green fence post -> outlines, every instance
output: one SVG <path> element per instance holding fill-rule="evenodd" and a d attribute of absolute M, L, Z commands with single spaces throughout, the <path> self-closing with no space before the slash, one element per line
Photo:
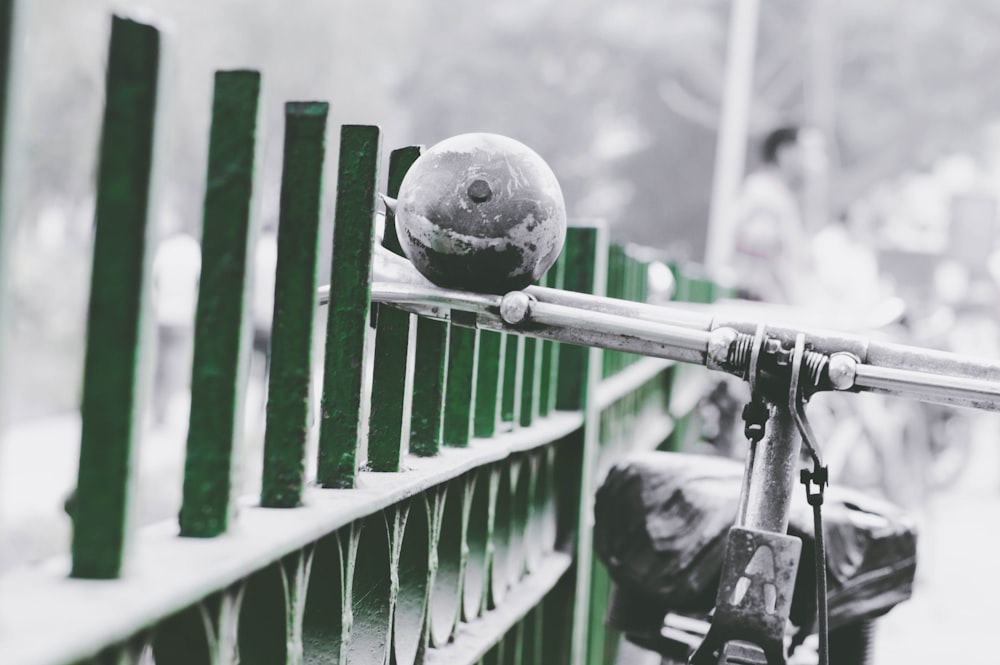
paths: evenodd
<path fill-rule="evenodd" d="M 541 358 L 538 348 L 537 340 L 525 338 L 523 344 L 522 376 L 519 415 L 519 425 L 526 428 L 532 424 L 539 411 L 539 402 L 538 397 L 540 381 L 540 364 Z"/>
<path fill-rule="evenodd" d="M 516 428 L 520 418 L 521 396 L 523 379 L 524 337 L 516 334 L 507 334 L 505 342 L 505 357 L 503 365 L 503 385 L 501 403 L 501 420 Z"/>
<path fill-rule="evenodd" d="M 626 250 L 626 260 L 627 274 L 625 296 L 628 300 L 639 302 L 645 302 L 645 287 L 646 265 L 642 260 L 630 254 Z M 624 366 L 632 365 L 640 359 L 639 355 L 632 353 L 624 354 Z"/>
<path fill-rule="evenodd" d="M 479 334 L 479 339 L 474 428 L 475 437 L 488 438 L 495 434 L 500 413 L 501 396 L 503 389 L 504 374 L 501 370 L 504 366 L 506 355 L 505 335 L 499 332 L 483 330 Z"/>
<path fill-rule="evenodd" d="M 369 424 L 368 462 L 373 471 L 399 472 L 402 459 L 403 414 L 406 410 L 407 386 L 406 376 L 411 320 L 411 313 L 389 306 L 378 306 Z M 420 155 L 420 147 L 413 146 L 392 151 L 389 161 L 387 195 L 396 198 L 405 173 Z M 398 255 L 403 255 L 395 226 L 395 214 L 390 210 L 386 210 L 382 247 Z"/>
<path fill-rule="evenodd" d="M 419 456 L 432 456 L 438 454 L 442 441 L 450 327 L 447 323 L 425 317 L 417 317 L 411 404 L 410 440 L 410 452 Z"/>
<path fill-rule="evenodd" d="M 577 226 L 569 228 L 564 252 L 565 262 L 562 286 L 565 290 L 584 293 L 602 293 L 604 289 L 604 272 L 606 249 L 602 247 L 606 241 L 602 228 Z M 562 410 L 583 410 L 588 394 L 588 378 L 591 349 L 577 345 L 559 344 L 559 372 L 556 407 Z"/>
<path fill-rule="evenodd" d="M 556 407 L 556 400 L 558 380 L 558 369 L 559 343 L 544 339 L 541 343 L 541 353 L 539 395 L 539 415 L 548 416 Z M 543 277 L 543 285 L 550 288 L 562 288 L 565 265 L 565 251 Z"/>
<path fill-rule="evenodd" d="M 6 141 L 10 128 L 8 128 L 8 109 L 10 102 L 11 61 L 12 57 L 15 14 L 12 0 L 0 0 L 0 252 L 4 247 L 2 240 L 10 221 L 3 219 L 6 194 L 3 187 L 4 179 L 4 162 L 6 158 Z M 6 268 L 6 252 L 0 255 L 0 267 Z"/>
<path fill-rule="evenodd" d="M 301 503 L 304 484 L 305 458 L 309 427 L 309 403 L 318 247 L 326 127 L 329 105 L 324 102 L 290 102 L 285 105 L 285 124 L 283 170 L 281 186 L 270 369 L 267 400 L 261 504 L 268 507 L 293 507 Z"/>
<path fill-rule="evenodd" d="M 685 364 L 679 364 L 671 369 L 669 414 L 674 418 L 675 424 L 668 443 L 668 450 L 680 451 L 687 450 L 699 439 L 701 423 L 699 413 L 693 408 L 696 403 L 697 393 L 691 393 L 701 389 L 705 373 L 709 372 L 706 368 Z M 676 268 L 677 290 L 676 300 L 688 302 L 709 303 L 713 298 L 713 284 L 698 270 L 698 266 L 686 265 Z"/>
<path fill-rule="evenodd" d="M 582 447 L 581 454 L 580 496 L 577 516 L 575 553 L 576 565 L 571 652 L 570 663 L 588 663 L 588 636 L 592 630 L 604 630 L 602 625 L 593 623 L 590 585 L 592 577 L 592 501 L 596 481 L 595 476 L 600 444 L 601 415 L 593 398 L 593 391 L 601 380 L 603 369 L 601 349 L 562 344 L 560 348 L 557 408 L 584 411 L 584 423 L 581 440 Z M 565 252 L 564 289 L 603 296 L 606 292 L 607 261 L 609 255 L 605 230 L 598 226 L 569 228 Z"/>
<path fill-rule="evenodd" d="M 190 415 L 180 524 L 182 536 L 213 537 L 226 531 L 233 514 L 233 467 L 235 445 L 241 430 L 243 386 L 247 352 L 245 303 L 257 116 L 260 82 L 260 72 L 245 70 L 216 72 L 210 136 L 202 238 L 202 263 L 195 323 Z"/>
<path fill-rule="evenodd" d="M 447 323 L 419 316 L 417 322 L 411 413 L 410 450 L 414 455 L 431 456 L 438 454 L 442 441 L 445 388 L 447 375 L 449 327 Z"/>
<path fill-rule="evenodd" d="M 140 424 L 136 385 L 139 362 L 143 312 L 142 295 L 146 272 L 147 228 L 159 62 L 159 32 L 153 27 L 115 16 L 112 23 L 106 81 L 106 99 L 101 140 L 95 219 L 96 225 L 81 409 L 82 431 L 72 542 L 72 576 L 80 578 L 114 578 L 120 575 L 127 540 L 128 504 L 132 474 L 132 444 Z"/>
<path fill-rule="evenodd" d="M 9 263 L 11 240 L 14 233 L 15 217 L 9 183 L 5 185 L 9 178 L 5 178 L 4 163 L 13 159 L 7 152 L 8 139 L 16 133 L 10 112 L 12 92 L 16 84 L 13 68 L 15 35 L 19 34 L 16 24 L 17 18 L 13 0 L 0 0 L 0 285 L 8 285 L 11 278 Z M 2 288 L 0 292 L 0 325 L 5 329 L 8 322 L 13 288 Z M 0 377 L 5 376 L 2 372 L 3 364 L 0 360 Z M 0 381 L 0 391 L 4 382 Z"/>
<path fill-rule="evenodd" d="M 620 299 L 625 297 L 625 285 L 624 281 L 625 269 L 624 262 L 625 258 L 623 246 L 617 244 L 613 244 L 608 247 L 607 270 L 607 297 Z M 602 377 L 609 377 L 621 369 L 622 363 L 622 353 L 617 351 L 606 351 L 602 357 Z"/>
<path fill-rule="evenodd" d="M 473 427 L 474 406 L 476 402 L 476 380 L 478 360 L 479 331 L 457 325 L 451 324 L 449 336 L 447 379 L 444 409 L 443 443 L 449 446 L 464 447 L 468 445 Z"/>
<path fill-rule="evenodd" d="M 379 128 L 375 126 L 345 125 L 341 131 L 338 177 L 325 354 L 323 390 L 321 405 L 317 478 L 324 487 L 354 487 L 358 462 L 357 456 L 362 428 L 363 384 L 367 330 L 370 306 L 372 259 L 379 159 L 381 138 Z"/>

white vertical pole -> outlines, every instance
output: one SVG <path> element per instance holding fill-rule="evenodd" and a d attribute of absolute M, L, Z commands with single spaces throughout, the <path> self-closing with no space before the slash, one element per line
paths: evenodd
<path fill-rule="evenodd" d="M 724 224 L 727 208 L 737 193 L 744 176 L 749 128 L 749 117 L 752 98 L 760 0 L 731 0 L 725 85 L 717 144 L 711 203 L 707 236 L 705 262 L 711 271 L 717 270 L 726 230 Z"/>
<path fill-rule="evenodd" d="M 836 157 L 834 149 L 837 81 L 837 53 L 836 34 L 838 17 L 835 5 L 829 0 L 812 0 L 808 31 L 808 50 L 809 65 L 804 87 L 807 118 L 809 125 L 821 135 L 825 146 L 824 154 L 826 158 L 823 162 L 812 165 L 806 172 L 804 212 L 805 229 L 807 233 L 814 233 L 825 225 L 829 216 L 831 180 L 834 164 L 830 161 Z"/>
<path fill-rule="evenodd" d="M 24 153 L 21 149 L 28 142 L 18 140 L 20 134 L 14 128 L 19 126 L 24 115 L 21 111 L 22 103 L 15 103 L 14 99 L 23 100 L 24 95 L 20 93 L 20 72 L 18 67 L 21 54 L 19 45 L 25 36 L 22 20 L 24 6 L 18 7 L 13 0 L 0 0 L 0 69 L 0 131 L 0 283 L 5 286 L 0 292 L 0 366 L 4 366 L 3 354 L 10 346 L 14 305 L 12 294 L 13 272 L 10 262 L 12 254 L 11 246 L 16 238 L 15 224 L 19 221 L 22 198 L 15 195 L 18 188 L 16 181 L 23 176 L 16 163 L 15 150 L 11 144 L 17 143 L 17 152 Z M 0 405 L 6 402 L 6 396 L 14 383 L 8 372 L 0 372 Z M 7 425 L 7 413 L 0 407 L 0 458 L 8 444 L 3 435 Z M 0 523 L 9 518 L 0 505 Z"/>

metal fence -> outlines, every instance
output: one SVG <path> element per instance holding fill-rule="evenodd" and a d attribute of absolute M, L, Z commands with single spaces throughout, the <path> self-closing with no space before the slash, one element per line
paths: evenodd
<path fill-rule="evenodd" d="M 612 663 L 619 638 L 602 627 L 610 580 L 591 554 L 591 492 L 609 465 L 627 450 L 680 446 L 693 429 L 684 378 L 670 362 L 454 326 L 371 304 L 370 285 L 378 190 L 393 195 L 420 148 L 407 146 L 389 154 L 386 184 L 381 186 L 381 137 L 375 126 L 341 126 L 329 306 L 319 310 L 315 298 L 327 103 L 287 101 L 262 486 L 260 496 L 238 498 L 233 476 L 239 464 L 242 389 L 249 346 L 247 314 L 248 255 L 255 235 L 252 202 L 260 75 L 252 70 L 216 73 L 201 246 L 202 253 L 182 508 L 178 522 L 133 529 L 129 514 L 134 452 L 141 444 L 138 421 L 150 190 L 158 89 L 159 33 L 154 27 L 115 16 L 111 35 L 97 187 L 95 238 L 82 403 L 82 440 L 75 498 L 71 563 L 12 570 L 0 579 L 0 662 L 7 664 L 244 663 L 454 663 Z M 574 226 L 558 264 L 543 278 L 548 286 L 638 300 L 646 298 L 646 263 L 594 226 Z M 310 390 L 321 390 L 316 478 L 306 475 Z M 327 316 L 322 386 L 311 386 L 314 316 Z M 681 298 L 711 300 L 712 285 L 676 270 Z M 380 242 L 399 252 L 390 212 Z"/>

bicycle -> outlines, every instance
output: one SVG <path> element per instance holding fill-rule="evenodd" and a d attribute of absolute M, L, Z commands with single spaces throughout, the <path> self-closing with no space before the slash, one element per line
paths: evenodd
<path fill-rule="evenodd" d="M 414 198 L 416 213 L 401 203 L 395 219 L 406 237 L 425 243 L 405 251 L 418 257 L 413 263 L 387 251 L 376 251 L 371 292 L 374 301 L 458 325 L 629 352 L 701 365 L 739 377 L 750 384 L 751 400 L 744 411 L 749 447 L 741 477 L 736 523 L 728 532 L 720 583 L 710 624 L 687 661 L 692 665 L 786 665 L 785 636 L 803 541 L 787 534 L 793 494 L 801 483 L 813 512 L 819 661 L 828 665 L 830 625 L 827 610 L 826 556 L 821 514 L 829 475 L 804 410 L 809 397 L 821 391 L 890 393 L 940 403 L 1000 411 L 1000 364 L 837 332 L 810 330 L 751 318 L 725 320 L 712 311 L 649 305 L 528 285 L 554 261 L 553 247 L 562 246 L 557 227 L 566 220 L 559 193 L 549 176 L 526 179 L 534 212 L 527 217 L 513 216 L 509 222 L 518 231 L 498 227 L 493 236 L 470 243 L 453 242 L 483 223 L 475 206 L 488 203 L 505 216 L 506 196 L 525 184 L 513 181 L 493 137 L 480 138 L 459 137 L 466 143 L 486 145 L 490 150 L 448 147 L 451 161 L 443 161 L 432 146 L 434 181 L 445 195 L 417 187 L 404 192 L 414 171 L 420 179 L 419 159 L 403 181 L 399 201 Z M 496 258 L 500 246 L 524 272 L 492 275 L 482 257 Z M 525 221 L 545 224 L 545 238 L 551 241 L 542 248 L 521 231 Z M 486 294 L 457 289 L 466 274 L 474 275 Z M 481 166 L 477 159 L 501 165 L 495 173 Z M 470 182 L 467 193 L 452 188 L 452 182 Z M 813 468 L 799 469 L 803 452 Z M 519 146 L 512 153 L 515 159 L 525 159 Z"/>
<path fill-rule="evenodd" d="M 749 609 L 741 604 L 749 594 L 737 592 L 752 557 L 727 556 L 711 627 L 691 658 L 692 665 L 723 663 L 786 663 L 784 640 L 801 543 L 786 534 L 792 497 L 799 484 L 805 483 L 811 505 L 821 507 L 827 483 L 826 469 L 804 410 L 808 397 L 821 391 L 890 393 L 933 402 L 996 410 L 1000 407 L 1000 364 L 834 332 L 811 331 L 750 320 L 716 320 L 710 308 L 698 310 L 649 305 L 531 286 L 501 295 L 466 292 L 439 287 L 426 280 L 402 257 L 378 253 L 372 292 L 374 300 L 465 326 L 619 350 L 699 364 L 741 377 L 752 385 L 747 428 L 752 440 L 741 483 L 739 519 L 730 536 L 730 550 L 756 551 L 765 546 L 775 552 L 775 590 L 757 598 Z M 818 621 L 819 653 L 828 653 L 828 623 L 821 608 Z M 825 567 L 816 565 L 817 598 L 825 598 Z M 814 466 L 800 477 L 798 463 L 802 451 Z M 824 545 L 820 537 L 816 549 L 823 555 Z M 759 578 L 753 588 L 765 588 Z"/>

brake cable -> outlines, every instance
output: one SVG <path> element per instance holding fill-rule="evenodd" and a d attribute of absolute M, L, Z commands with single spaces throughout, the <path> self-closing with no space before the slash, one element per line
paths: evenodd
<path fill-rule="evenodd" d="M 791 375 L 788 406 L 799 431 L 805 447 L 813 462 L 813 470 L 804 469 L 800 470 L 800 480 L 805 488 L 808 503 L 813 507 L 813 519 L 815 546 L 815 563 L 818 647 L 819 665 L 829 665 L 829 621 L 827 595 L 826 552 L 822 516 L 822 507 L 824 500 L 824 492 L 829 480 L 828 467 L 823 465 L 816 438 L 807 420 L 804 407 L 806 399 L 800 385 L 800 371 L 805 353 L 805 336 L 800 333 L 796 337 L 791 366 Z M 812 371 L 812 378 L 814 382 L 818 381 L 819 371 Z"/>

